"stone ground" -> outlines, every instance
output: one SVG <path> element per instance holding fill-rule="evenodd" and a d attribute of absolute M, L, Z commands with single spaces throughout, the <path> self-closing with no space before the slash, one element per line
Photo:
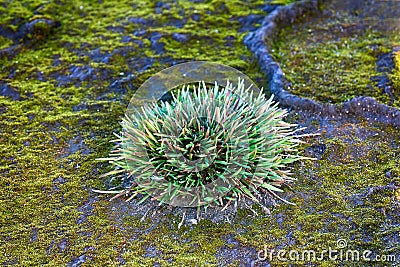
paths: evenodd
<path fill-rule="evenodd" d="M 111 167 L 94 159 L 106 156 L 111 148 L 112 133 L 119 130 L 119 121 L 136 89 L 148 78 L 165 67 L 192 60 L 204 60 L 222 63 L 237 68 L 251 77 L 259 87 L 268 87 L 268 79 L 243 43 L 245 35 L 261 26 L 264 17 L 278 7 L 261 1 L 178 1 L 134 1 L 128 4 L 121 1 L 50 1 L 0 1 L 0 77 L 0 204 L 0 261 L 3 265 L 30 266 L 182 266 L 397 266 L 400 261 L 400 192 L 398 188 L 400 172 L 400 134 L 397 128 L 378 118 L 355 115 L 315 114 L 306 110 L 292 109 L 288 120 L 307 127 L 307 132 L 321 135 L 306 140 L 308 144 L 301 147 L 302 154 L 318 158 L 314 161 L 303 161 L 293 166 L 296 182 L 282 195 L 296 206 L 279 203 L 273 207 L 268 197 L 265 204 L 271 209 L 269 215 L 257 205 L 248 202 L 221 212 L 218 206 L 201 213 L 202 220 L 195 222 L 196 210 L 159 206 L 150 200 L 139 205 L 137 198 L 127 204 L 123 198 L 110 202 L 108 196 L 92 193 L 91 188 L 107 188 L 107 180 L 98 178 Z M 327 103 L 340 103 L 356 96 L 372 96 L 382 103 L 398 108 L 399 90 L 395 57 L 399 41 L 390 29 L 379 29 L 380 23 L 368 30 L 385 35 L 364 34 L 365 27 L 357 19 L 364 15 L 364 21 L 400 23 L 392 18 L 399 1 L 344 1 L 345 5 L 321 5 L 322 15 L 306 16 L 303 21 L 283 30 L 271 44 L 277 52 L 273 55 L 286 74 L 287 86 L 294 88 L 293 93 Z M 300 259 L 287 263 L 279 260 L 276 256 L 257 262 L 258 252 L 262 250 L 312 250 L 335 249 L 342 238 L 348 243 L 346 249 L 372 252 L 371 257 L 395 255 L 398 262 L 376 262 L 323 259 L 310 262 Z M 309 68 L 317 63 L 308 56 L 323 46 L 341 45 L 346 41 L 351 43 L 333 55 L 326 53 L 322 71 Z M 356 66 L 349 61 L 349 55 L 363 63 Z M 335 80 L 334 72 L 340 72 L 340 81 Z M 322 46 L 311 43 L 316 37 Z M 377 10 L 367 14 L 362 10 Z M 347 86 L 334 86 L 334 82 Z"/>

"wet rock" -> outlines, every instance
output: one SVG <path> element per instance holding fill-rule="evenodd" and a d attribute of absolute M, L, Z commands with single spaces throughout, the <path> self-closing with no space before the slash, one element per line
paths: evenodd
<path fill-rule="evenodd" d="M 136 78 L 136 75 L 132 74 L 131 74 L 124 77 L 123 78 L 113 81 L 109 87 L 109 91 L 111 91 L 117 94 L 126 94 L 127 92 L 127 90 L 133 90 L 137 89 L 133 86 L 133 82 Z"/>
<path fill-rule="evenodd" d="M 38 236 L 38 228 L 34 227 L 33 229 L 32 227 L 31 238 L 31 242 L 35 242 L 37 240 Z"/>
<path fill-rule="evenodd" d="M 59 192 L 59 186 L 66 183 L 67 181 L 66 179 L 61 176 L 60 176 L 57 178 L 53 179 L 52 184 L 53 182 L 53 191 L 57 192 L 58 190 Z"/>
<path fill-rule="evenodd" d="M 109 54 L 111 58 L 116 56 L 125 58 L 129 58 L 131 53 L 135 51 L 136 49 L 137 48 L 128 45 L 128 46 L 121 47 L 117 49 L 114 50 Z"/>
<path fill-rule="evenodd" d="M 12 260 L 8 260 L 3 262 L 3 266 L 8 266 L 17 265 L 19 263 L 17 259 L 10 259 Z"/>
<path fill-rule="evenodd" d="M 32 41 L 36 41 L 44 39 L 51 34 L 52 30 L 57 27 L 61 24 L 50 19 L 40 18 L 39 19 L 35 19 L 27 23 L 20 27 L 20 28 L 16 35 L 17 41 L 22 40 L 23 42 Z"/>
<path fill-rule="evenodd" d="M 156 21 L 153 19 L 147 19 L 140 17 L 132 17 L 128 18 L 129 23 L 137 24 L 140 25 L 148 27 L 154 27 L 156 25 Z"/>
<path fill-rule="evenodd" d="M 100 81 L 107 80 L 110 75 L 109 70 L 102 68 L 95 68 L 88 65 L 79 66 L 75 65 L 71 65 L 68 70 L 68 74 L 62 73 L 53 73 L 49 76 L 54 79 L 58 82 L 58 86 L 64 86 L 68 85 L 73 84 L 78 87 L 81 86 L 82 82 L 86 82 L 90 85 Z M 101 59 L 105 61 L 105 58 Z"/>
<path fill-rule="evenodd" d="M 78 208 L 78 211 L 81 213 L 79 217 L 76 221 L 76 222 L 78 225 L 83 223 L 86 222 L 88 217 L 94 215 L 94 211 L 93 213 L 94 208 L 93 205 L 97 199 L 97 197 L 90 197 L 88 201 L 86 201 L 83 205 Z"/>
<path fill-rule="evenodd" d="M 382 55 L 378 57 L 376 64 L 377 64 L 377 71 L 380 72 L 390 72 L 394 67 L 394 61 L 392 51 L 391 53 L 387 53 Z"/>
<path fill-rule="evenodd" d="M 31 121 L 35 118 L 35 115 L 31 114 L 28 115 L 28 120 Z"/>
<path fill-rule="evenodd" d="M 231 36 L 227 36 L 225 39 L 226 42 L 225 43 L 226 46 L 229 47 L 233 47 L 233 43 L 236 39 L 234 36 L 230 35 Z"/>
<path fill-rule="evenodd" d="M 0 114 L 6 113 L 8 109 L 6 106 L 0 106 Z"/>
<path fill-rule="evenodd" d="M 91 153 L 91 151 L 86 145 L 83 139 L 80 135 L 78 135 L 68 141 L 68 146 L 64 148 L 61 154 L 61 157 L 66 157 L 77 152 L 79 152 L 83 155 L 87 155 L 87 154 Z"/>
<path fill-rule="evenodd" d="M 266 4 L 268 5 L 263 6 L 261 9 L 266 12 L 269 13 L 273 12 L 278 6 L 279 5 L 272 5 Z"/>
<path fill-rule="evenodd" d="M 185 19 L 171 19 L 167 22 L 164 24 L 167 26 L 173 26 L 177 28 L 182 28 L 186 25 L 187 21 L 187 18 L 183 18 Z"/>
<path fill-rule="evenodd" d="M 199 21 L 201 17 L 200 14 L 196 13 L 195 13 L 191 15 L 191 18 L 192 20 L 197 22 L 198 21 Z"/>
<path fill-rule="evenodd" d="M 76 79 L 82 81 L 90 79 L 97 79 L 97 77 L 95 73 L 95 69 L 91 67 L 87 66 L 73 66 L 69 68 L 70 72 L 69 78 L 74 79 Z"/>
<path fill-rule="evenodd" d="M 34 77 L 38 80 L 42 82 L 46 82 L 47 80 L 47 78 L 43 72 L 39 71 L 38 71 L 32 76 Z"/>
<path fill-rule="evenodd" d="M 163 13 L 164 10 L 170 10 L 170 4 L 159 1 L 159 2 L 156 3 L 155 8 L 155 14 L 159 14 Z"/>
<path fill-rule="evenodd" d="M 225 241 L 227 245 L 238 245 L 241 243 L 235 239 L 233 234 L 230 234 L 228 235 L 224 238 L 223 238 Z"/>
<path fill-rule="evenodd" d="M 142 57 L 138 58 L 133 58 L 129 59 L 128 64 L 130 69 L 136 70 L 138 73 L 142 73 L 152 67 L 155 61 L 154 58 Z"/>
<path fill-rule="evenodd" d="M 277 213 L 279 214 L 275 215 L 276 221 L 279 225 L 280 226 L 282 226 L 283 222 L 284 222 L 283 215 L 282 213 Z"/>
<path fill-rule="evenodd" d="M 143 42 L 141 40 L 137 40 L 128 35 L 121 37 L 121 43 L 133 43 L 137 44 L 140 48 L 143 48 L 144 46 Z"/>
<path fill-rule="evenodd" d="M 90 79 L 97 79 L 97 77 L 95 74 L 95 69 L 91 67 L 87 66 L 71 66 L 69 69 L 69 74 L 63 75 L 58 73 L 54 75 L 56 79 L 58 82 L 58 86 L 64 86 L 73 83 L 77 81 L 84 81 Z M 76 83 L 76 85 L 80 85 L 82 83 Z"/>
<path fill-rule="evenodd" d="M 19 92 L 15 89 L 6 83 L 0 83 L 0 95 L 3 96 L 12 98 L 14 100 L 21 100 L 21 97 Z"/>
<path fill-rule="evenodd" d="M 108 30 L 114 33 L 124 33 L 126 31 L 124 27 L 120 26 L 110 26 L 106 28 L 108 29 L 106 30 Z"/>
<path fill-rule="evenodd" d="M 134 31 L 133 35 L 137 37 L 140 37 L 146 34 L 146 30 L 141 29 L 141 30 Z"/>
<path fill-rule="evenodd" d="M 321 159 L 324 154 L 326 150 L 326 145 L 324 144 L 317 144 L 310 146 L 306 148 L 306 152 L 312 157 L 314 157 L 318 159 Z"/>
<path fill-rule="evenodd" d="M 179 42 L 187 42 L 189 40 L 189 36 L 187 34 L 177 33 L 173 33 L 172 36 L 173 39 Z"/>
<path fill-rule="evenodd" d="M 7 38 L 12 39 L 14 38 L 14 34 L 15 34 L 13 30 L 9 27 L 5 27 L 7 26 L 0 25 L 0 36 L 3 36 Z"/>
<path fill-rule="evenodd" d="M 18 52 L 21 48 L 19 45 L 14 45 L 0 50 L 0 58 L 2 57 L 6 57 L 11 60 Z"/>
<path fill-rule="evenodd" d="M 124 36 L 121 38 L 121 42 L 124 43 L 126 43 L 131 42 L 132 38 L 133 37 L 128 36 Z"/>
<path fill-rule="evenodd" d="M 84 263 L 85 263 L 87 259 L 86 255 L 81 255 L 80 257 L 76 258 L 75 258 L 70 262 L 68 263 L 67 267 L 76 267 L 80 266 Z"/>
<path fill-rule="evenodd" d="M 68 242 L 67 238 L 64 238 L 59 242 L 58 247 L 58 251 L 59 253 L 63 252 L 67 252 L 68 248 Z"/>
<path fill-rule="evenodd" d="M 147 257 L 152 258 L 157 257 L 161 255 L 161 251 L 156 248 L 157 247 L 152 246 L 148 246 L 146 249 L 146 252 L 145 257 Z"/>
<path fill-rule="evenodd" d="M 251 14 L 251 15 L 239 18 L 238 21 L 242 26 L 239 31 L 240 32 L 246 32 L 255 30 L 257 27 L 256 25 L 263 21 L 264 16 L 262 15 Z"/>
<path fill-rule="evenodd" d="M 377 66 L 377 71 L 381 73 L 382 73 L 382 75 L 372 76 L 370 80 L 377 83 L 377 87 L 381 89 L 383 94 L 388 94 L 392 100 L 396 99 L 392 91 L 392 87 L 390 79 L 388 75 L 388 74 L 392 72 L 393 68 L 395 67 L 394 64 L 393 53 L 391 52 L 392 53 L 387 53 L 380 56 L 379 57 L 376 62 Z"/>
<path fill-rule="evenodd" d="M 164 49 L 165 44 L 163 42 L 159 42 L 159 41 L 162 36 L 162 34 L 158 32 L 153 32 L 149 38 L 151 44 L 150 48 L 158 54 L 162 54 L 165 50 Z"/>
<path fill-rule="evenodd" d="M 30 45 L 34 44 L 39 41 L 46 39 L 53 31 L 55 28 L 60 26 L 60 22 L 54 21 L 50 19 L 46 18 L 37 18 L 25 23 L 15 32 L 11 28 L 0 25 L 0 35 L 4 36 L 12 40 L 17 44 Z M 18 46 L 14 45 L 5 49 L 0 50 L 0 56 L 11 56 L 17 52 Z"/>
<path fill-rule="evenodd" d="M 65 184 L 67 181 L 68 180 L 63 177 L 60 176 L 58 177 L 53 180 L 53 184 Z"/>
<path fill-rule="evenodd" d="M 90 50 L 89 56 L 92 61 L 97 62 L 108 63 L 110 58 L 110 54 L 108 53 L 102 53 L 100 49 L 101 48 L 98 48 L 91 51 Z"/>
<path fill-rule="evenodd" d="M 81 110 L 85 110 L 94 111 L 94 112 L 98 111 L 104 107 L 102 104 L 92 104 L 88 105 L 86 102 L 82 102 L 84 103 L 81 103 L 72 107 L 74 112 L 81 111 Z"/>
<path fill-rule="evenodd" d="M 55 66 L 59 66 L 63 63 L 61 59 L 61 55 L 55 55 L 54 57 L 53 55 L 52 65 Z"/>

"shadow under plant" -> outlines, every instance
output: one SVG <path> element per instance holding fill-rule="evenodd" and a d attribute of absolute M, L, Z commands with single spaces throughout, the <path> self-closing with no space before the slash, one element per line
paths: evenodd
<path fill-rule="evenodd" d="M 110 203 L 107 197 L 90 193 L 91 188 L 101 188 L 105 182 L 97 177 L 110 169 L 108 165 L 96 162 L 95 158 L 106 156 L 111 148 L 112 132 L 118 132 L 118 123 L 134 90 L 150 76 L 165 67 L 188 60 L 205 60 L 218 62 L 240 69 L 261 85 L 265 85 L 265 78 L 242 43 L 245 33 L 257 28 L 266 14 L 275 8 L 257 0 L 244 4 L 238 1 L 216 1 L 212 3 L 183 1 L 177 5 L 171 2 L 138 1 L 133 4 L 90 1 L 45 3 L 12 1 L 0 4 L 0 12 L 5 15 L 0 18 L 0 146 L 1 200 L 0 213 L 1 262 L 5 265 L 41 265 L 60 266 L 133 265 L 249 265 L 257 259 L 257 252 L 267 245 L 269 249 L 319 249 L 335 245 L 338 238 L 348 240 L 349 248 L 370 250 L 377 254 L 396 254 L 399 260 L 399 211 L 400 193 L 395 188 L 399 180 L 400 135 L 397 128 L 353 116 L 338 119 L 310 114 L 305 111 L 292 112 L 289 120 L 308 127 L 308 132 L 321 132 L 321 137 L 309 139 L 310 145 L 303 148 L 304 154 L 318 158 L 317 162 L 302 162 L 294 166 L 297 183 L 284 195 L 297 206 L 279 205 L 268 215 L 256 205 L 227 211 L 209 210 L 200 221 L 194 221 L 195 212 L 167 206 L 156 207 L 151 201 L 138 205 L 137 200 L 127 204 L 120 199 Z M 288 265 L 273 258 L 270 265 Z M 320 264 L 327 266 L 340 265 L 331 261 Z M 268 262 L 257 262 L 256 266 L 268 266 Z M 183 212 L 187 221 L 181 224 Z"/>

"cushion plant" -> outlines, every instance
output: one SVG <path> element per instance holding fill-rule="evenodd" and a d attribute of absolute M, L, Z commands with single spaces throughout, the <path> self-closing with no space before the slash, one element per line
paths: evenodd
<path fill-rule="evenodd" d="M 262 191 L 281 199 L 275 192 L 282 192 L 281 186 L 295 180 L 290 175 L 289 164 L 305 157 L 298 155 L 297 147 L 300 135 L 295 134 L 297 125 L 289 124 L 282 120 L 287 114 L 286 110 L 278 108 L 272 97 L 268 99 L 261 93 L 255 96 L 251 88 L 245 88 L 243 80 L 239 80 L 236 87 L 229 81 L 224 88 L 217 84 L 208 86 L 203 82 L 195 86 L 184 86 L 181 90 L 173 91 L 170 101 L 158 101 L 129 113 L 121 122 L 122 130 L 117 139 L 115 148 L 106 160 L 115 166 L 114 170 L 104 175 L 117 179 L 123 185 L 129 185 L 121 191 L 115 191 L 118 195 L 131 194 L 129 200 L 139 194 L 144 194 L 143 200 L 149 197 L 175 206 L 196 207 L 213 203 L 221 204 L 225 202 L 230 203 L 243 197 L 248 197 L 258 202 Z"/>

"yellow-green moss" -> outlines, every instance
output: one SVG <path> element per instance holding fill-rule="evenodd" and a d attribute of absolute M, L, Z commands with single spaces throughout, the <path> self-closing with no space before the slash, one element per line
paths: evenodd
<path fill-rule="evenodd" d="M 271 4 L 275 4 L 286 5 L 296 2 L 296 0 L 272 0 L 271 3 Z"/>
<path fill-rule="evenodd" d="M 354 245 L 388 252 L 398 250 L 398 245 L 390 249 L 381 241 L 381 237 L 399 230 L 394 226 L 383 231 L 382 227 L 385 217 L 383 211 L 392 212 L 390 201 L 395 194 L 389 191 L 369 197 L 362 206 L 354 206 L 344 197 L 356 194 L 373 185 L 384 185 L 399 178 L 398 146 L 399 138 L 394 129 L 371 128 L 367 125 L 353 125 L 379 134 L 348 144 L 345 140 L 354 138 L 356 132 L 351 132 L 339 139 L 323 138 L 329 147 L 325 157 L 314 163 L 299 164 L 295 189 L 297 193 L 289 196 L 297 207 L 283 205 L 272 210 L 272 217 L 265 216 L 256 206 L 259 216 L 254 216 L 250 210 L 240 210 L 232 225 L 203 220 L 198 225 L 177 229 L 181 216 L 163 216 L 156 222 L 157 214 L 143 221 L 128 214 L 132 206 L 121 201 L 109 204 L 108 196 L 93 195 L 90 188 L 102 188 L 105 181 L 97 177 L 111 168 L 94 160 L 107 155 L 111 147 L 112 133 L 119 130 L 118 123 L 133 93 L 129 90 L 123 95 L 109 91 L 109 85 L 127 74 L 135 74 L 138 78 L 131 81 L 134 89 L 149 77 L 175 60 L 207 60 L 220 62 L 238 68 L 262 85 L 263 77 L 242 42 L 245 33 L 238 33 L 239 24 L 236 18 L 250 14 L 264 14 L 257 7 L 265 1 L 222 1 L 194 4 L 190 1 L 169 1 L 170 9 L 155 15 L 155 1 L 43 1 L 27 1 L 2 1 L 0 5 L 0 25 L 16 30 L 25 23 L 39 17 L 46 17 L 60 22 L 60 26 L 47 37 L 22 48 L 13 58 L 0 57 L 0 81 L 8 84 L 19 92 L 21 99 L 17 102 L 6 96 L 0 96 L 0 239 L 0 263 L 13 263 L 23 266 L 64 266 L 83 255 L 87 257 L 82 266 L 115 266 L 126 260 L 126 266 L 150 266 L 158 261 L 162 266 L 203 265 L 216 266 L 221 264 L 221 259 L 216 255 L 221 246 L 231 248 L 223 239 L 232 234 L 242 247 L 250 246 L 260 250 L 267 243 L 272 249 L 293 239 L 288 248 L 319 248 L 323 245 L 334 243 L 339 236 L 355 240 L 362 240 L 362 235 L 371 236 L 372 242 L 353 241 Z M 108 77 L 69 83 L 59 86 L 58 78 L 70 74 L 72 66 L 88 67 L 107 71 Z M 151 41 L 133 33 L 142 29 L 161 33 L 165 52 L 161 55 L 150 49 Z M 107 63 L 90 60 L 90 52 L 98 48 L 104 54 L 126 49 L 126 53 L 115 53 Z M 144 58 L 155 61 L 147 70 L 131 68 L 132 64 Z M 130 17 L 143 18 L 156 21 L 151 27 L 129 22 Z M 175 32 L 189 34 L 189 42 L 179 43 L 170 36 Z M 182 27 L 164 26 L 171 19 L 188 18 Z M 143 42 L 143 47 L 137 44 L 120 42 L 124 35 Z M 361 150 L 371 150 L 356 161 L 351 154 Z M 148 250 L 155 251 L 156 257 L 147 256 Z M 113 211 L 113 207 L 123 207 L 127 210 Z M 287 265 L 274 260 L 273 266 Z M 391 179 L 384 176 L 387 171 L 391 172 Z M 198 22 L 193 19 L 194 15 L 199 15 Z M 276 219 L 280 213 L 283 221 Z"/>
<path fill-rule="evenodd" d="M 394 68 L 393 72 L 390 77 L 393 84 L 393 90 L 395 95 L 398 96 L 396 102 L 398 103 L 397 106 L 400 106 L 400 52 L 395 52 L 394 55 L 395 68 Z"/>
<path fill-rule="evenodd" d="M 12 40 L 11 40 L 8 38 L 1 36 L 0 37 L 0 49 L 4 49 L 7 48 L 13 44 Z"/>
<path fill-rule="evenodd" d="M 359 125 L 349 124 L 339 128 L 347 132 L 339 137 L 329 138 L 322 137 L 327 147 L 323 158 L 315 162 L 309 162 L 297 172 L 298 181 L 296 182 L 295 191 L 291 200 L 298 206 L 283 206 L 275 210 L 273 216 L 269 218 L 257 218 L 252 221 L 245 235 L 236 235 L 241 242 L 262 249 L 265 243 L 269 249 L 276 249 L 286 243 L 285 250 L 314 250 L 318 252 L 329 247 L 335 249 L 337 240 L 342 239 L 347 240 L 349 249 L 355 249 L 362 251 L 368 249 L 380 254 L 396 254 L 400 248 L 398 243 L 390 244 L 382 240 L 382 236 L 397 235 L 400 229 L 397 225 L 390 225 L 386 230 L 385 225 L 388 221 L 387 216 L 398 216 L 397 210 L 399 203 L 393 190 L 388 190 L 366 196 L 369 188 L 393 183 L 399 184 L 400 162 L 398 157 L 400 136 L 396 134 L 397 130 L 384 128 L 386 132 L 381 131 L 377 128 L 366 125 Z M 356 128 L 377 133 L 354 139 Z M 340 262 L 327 261 L 314 263 L 323 266 L 340 266 Z M 288 266 L 276 259 L 270 265 L 277 266 Z M 359 266 L 363 263 L 348 262 L 352 266 Z M 394 133 L 394 140 L 388 142 L 384 140 L 389 140 Z M 295 264 L 304 265 L 307 263 L 299 261 Z"/>
<path fill-rule="evenodd" d="M 92 266 L 103 265 L 114 266 L 123 258 L 128 261 L 128 266 L 148 265 L 157 261 L 166 264 L 169 257 L 180 263 L 217 262 L 215 258 L 208 257 L 223 241 L 216 239 L 210 243 L 209 238 L 218 236 L 215 230 L 203 236 L 194 233 L 196 241 L 199 245 L 192 256 L 186 254 L 194 245 L 188 244 L 185 251 L 181 251 L 180 241 L 171 239 L 177 223 L 170 226 L 159 226 L 146 234 L 140 233 L 140 229 L 148 229 L 152 223 L 133 218 L 123 222 L 121 227 L 117 227 L 116 219 L 111 216 L 108 197 L 102 197 L 91 205 L 90 211 L 85 211 L 91 188 L 103 188 L 105 182 L 97 177 L 111 168 L 94 160 L 107 155 L 111 148 L 112 133 L 118 131 L 120 118 L 133 94 L 129 89 L 125 96 L 109 90 L 109 85 L 127 74 L 135 74 L 138 78 L 131 81 L 134 89 L 156 72 L 171 65 L 173 60 L 205 60 L 216 61 L 239 68 L 255 80 L 261 81 L 262 75 L 254 63 L 249 62 L 250 54 L 242 43 L 245 32 L 238 34 L 239 25 L 235 18 L 249 14 L 264 1 L 251 1 L 244 4 L 240 1 L 215 1 L 211 3 L 194 5 L 190 1 L 169 2 L 170 9 L 155 14 L 155 1 L 122 2 L 118 1 L 33 1 L 2 1 L 0 5 L 0 25 L 5 29 L 17 32 L 24 24 L 39 18 L 51 19 L 61 25 L 39 38 L 31 37 L 29 46 L 21 45 L 19 50 L 14 54 L 0 58 L 0 81 L 6 83 L 19 93 L 21 101 L 15 101 L 6 96 L 0 96 L 0 172 L 1 176 L 0 211 L 1 264 L 15 263 L 24 266 L 36 266 L 46 264 L 50 266 L 63 266 L 84 254 L 88 257 L 85 264 Z M 71 72 L 71 66 L 107 71 L 108 77 L 99 76 L 97 80 L 65 79 Z M 150 33 L 157 32 L 162 35 L 160 41 L 165 43 L 165 52 L 161 55 L 150 49 L 151 43 L 148 37 L 135 36 L 134 32 L 144 28 Z M 144 255 L 147 246 L 153 246 L 163 251 L 165 259 L 149 258 Z M 113 53 L 107 63 L 90 59 L 90 52 L 98 48 L 102 54 Z M 185 43 L 175 42 L 171 35 L 178 32 L 189 34 L 192 41 Z M 130 67 L 138 59 L 149 60 L 150 68 L 144 71 Z M 152 26 L 129 22 L 131 17 L 155 21 Z M 188 19 L 179 27 L 164 25 L 172 19 Z M 0 37 L 0 50 L 14 44 L 11 39 Z M 125 35 L 143 44 L 120 42 Z M 203 228 L 215 229 L 219 227 L 202 221 Z M 133 229 L 139 233 L 139 242 L 135 241 Z M 191 19 L 192 15 L 200 16 L 198 21 Z M 59 86 L 60 78 L 68 82 Z M 225 4 L 229 12 L 219 6 Z M 218 230 L 222 234 L 228 230 Z M 24 41 L 16 38 L 15 42 Z"/>

